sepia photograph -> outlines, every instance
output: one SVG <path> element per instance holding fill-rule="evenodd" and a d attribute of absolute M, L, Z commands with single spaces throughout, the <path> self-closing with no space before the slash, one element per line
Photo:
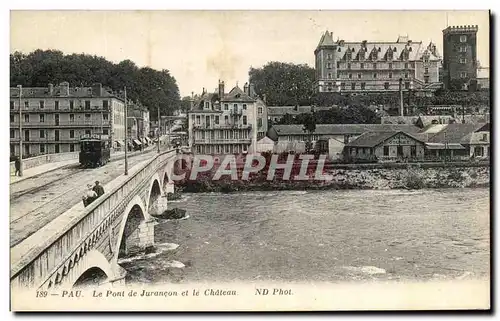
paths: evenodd
<path fill-rule="evenodd" d="M 490 11 L 468 10 L 398 11 L 364 10 L 11 10 L 9 60 L 10 136 L 9 233 L 11 311 L 314 311 L 491 310 L 491 306 L 490 133 Z"/>

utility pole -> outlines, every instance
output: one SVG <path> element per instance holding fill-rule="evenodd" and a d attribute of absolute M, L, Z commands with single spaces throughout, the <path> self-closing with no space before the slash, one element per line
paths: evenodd
<path fill-rule="evenodd" d="M 127 96 L 126 87 L 124 87 L 124 96 L 125 100 L 124 109 L 124 116 L 125 120 L 124 124 L 125 130 L 125 137 L 124 141 L 125 145 L 125 168 L 124 175 L 128 175 L 128 161 L 127 157 L 128 145 L 127 139 L 128 133 L 128 127 L 127 108 Z"/>
<path fill-rule="evenodd" d="M 403 100 L 403 96 L 402 83 L 403 81 L 401 77 L 399 80 L 399 87 L 400 103 L 400 116 L 404 116 L 403 104 L 404 104 Z"/>
<path fill-rule="evenodd" d="M 19 176 L 23 176 L 23 151 L 22 132 L 22 110 L 21 106 L 22 100 L 22 85 L 18 85 L 19 91 L 19 157 L 20 165 Z"/>

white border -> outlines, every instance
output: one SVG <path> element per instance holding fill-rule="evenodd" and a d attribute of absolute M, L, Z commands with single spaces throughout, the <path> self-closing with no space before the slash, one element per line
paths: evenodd
<path fill-rule="evenodd" d="M 145 0 L 139 1 L 122 0 L 114 4 L 100 0 L 89 0 L 84 2 L 74 3 L 67 1 L 2 1 L 0 5 L 2 9 L 0 18 L 3 54 L 0 66 L 3 77 L 0 78 L 0 88 L 4 110 L 4 117 L 0 118 L 2 132 L 1 136 L 5 141 L 0 146 L 4 149 L 1 174 L 4 182 L 1 193 L 4 224 L 2 226 L 5 232 L 1 234 L 4 245 L 0 248 L 3 252 L 1 266 L 2 272 L 2 301 L 8 304 L 9 296 L 9 284 L 7 276 L 9 272 L 8 260 L 9 234 L 8 179 L 7 171 L 8 139 L 8 124 L 6 114 L 6 103 L 8 99 L 9 78 L 9 68 L 7 57 L 9 53 L 9 10 L 56 9 L 95 9 L 100 10 L 111 9 L 115 10 L 150 9 L 192 9 L 263 9 L 267 10 L 276 9 L 332 9 L 341 10 L 358 9 L 410 10 L 420 9 L 429 10 L 448 9 L 452 8 L 456 10 L 472 10 L 493 9 L 494 14 L 500 2 L 491 0 L 485 1 L 430 1 L 426 0 L 397 2 L 360 0 L 356 1 L 319 1 L 315 0 L 291 2 L 287 1 L 285 6 L 277 1 L 262 0 L 242 1 L 218 1 L 217 3 L 205 1 L 185 1 L 167 4 L 156 1 Z M 99 315 L 93 318 L 104 320 L 111 316 Z M 495 114 L 495 124 L 500 120 L 498 110 Z M 495 156 L 499 146 L 495 136 Z M 174 314 L 160 317 L 175 318 L 180 318 Z M 69 320 L 75 316 L 63 316 L 62 320 Z M 134 315 L 131 317 L 138 320 L 144 316 Z M 499 218 L 496 218 L 496 232 L 498 233 L 498 224 Z M 425 316 L 430 319 L 437 319 L 437 316 Z M 497 92 L 499 86 L 495 82 L 494 87 Z M 497 190 L 492 198 L 497 200 Z M 9 306 L 4 306 L 3 311 L 8 311 Z M 491 106 L 498 106 L 496 99 Z M 14 318 L 11 312 L 6 318 Z M 52 316 L 42 316 L 42 319 L 48 319 Z M 495 280 L 497 292 L 499 282 Z M 451 319 L 455 316 L 448 316 L 444 319 Z M 497 34 L 494 39 L 498 41 Z"/>

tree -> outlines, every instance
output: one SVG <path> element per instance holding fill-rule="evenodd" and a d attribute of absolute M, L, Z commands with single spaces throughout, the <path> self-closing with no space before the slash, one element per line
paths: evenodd
<path fill-rule="evenodd" d="M 73 87 L 90 86 L 95 83 L 101 83 L 103 87 L 107 87 L 116 92 L 122 91 L 126 85 L 128 98 L 148 107 L 152 120 L 157 120 L 157 107 L 160 106 L 162 115 L 170 115 L 180 107 L 180 99 L 179 90 L 174 77 L 165 69 L 160 71 L 147 67 L 140 68 L 128 59 L 115 64 L 101 57 L 84 54 L 76 54 L 64 55 L 61 51 L 53 50 L 42 50 L 38 49 L 28 54 L 16 52 L 10 55 L 10 82 L 11 88 L 20 85 L 27 87 L 46 87 L 49 83 L 56 84 L 66 81 Z"/>
<path fill-rule="evenodd" d="M 306 152 L 310 152 L 313 148 L 312 141 L 312 136 L 316 130 L 316 121 L 315 114 L 313 113 L 307 113 L 303 118 L 303 131 L 307 133 L 308 135 L 308 139 L 306 143 Z"/>
<path fill-rule="evenodd" d="M 277 62 L 269 62 L 261 68 L 250 68 L 249 73 L 250 82 L 254 84 L 256 93 L 262 98 L 266 95 L 266 105 L 271 106 L 298 105 L 309 105 L 313 94 L 313 87 L 315 79 L 315 70 L 305 64 L 297 64 Z"/>

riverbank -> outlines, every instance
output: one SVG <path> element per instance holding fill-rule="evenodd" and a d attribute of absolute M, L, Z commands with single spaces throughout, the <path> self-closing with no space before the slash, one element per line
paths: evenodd
<path fill-rule="evenodd" d="M 331 175 L 331 180 L 315 180 L 313 174 L 309 180 L 283 180 L 279 179 L 267 180 L 266 174 L 251 176 L 249 180 L 232 180 L 227 175 L 218 180 L 212 180 L 213 173 L 198 177 L 196 181 L 186 180 L 180 181 L 177 185 L 180 191 L 193 193 L 200 192 L 224 192 L 284 190 L 316 190 L 339 189 L 411 189 L 434 188 L 463 188 L 488 187 L 490 183 L 490 166 L 460 167 L 423 168 L 416 165 L 403 168 L 359 169 L 331 169 L 323 171 L 325 175 Z"/>

